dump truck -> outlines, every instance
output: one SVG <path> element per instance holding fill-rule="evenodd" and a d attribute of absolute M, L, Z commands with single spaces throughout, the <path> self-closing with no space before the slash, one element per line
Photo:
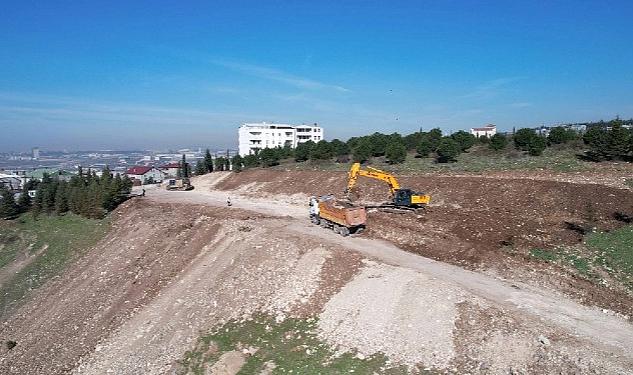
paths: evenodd
<path fill-rule="evenodd" d="M 165 180 L 166 191 L 167 190 L 178 190 L 185 191 L 192 190 L 195 188 L 194 187 L 190 182 L 189 178 L 172 178 Z"/>
<path fill-rule="evenodd" d="M 338 201 L 334 196 L 329 195 L 318 197 L 311 197 L 309 202 L 310 210 L 310 218 L 313 223 L 322 227 L 331 229 L 336 233 L 347 236 L 353 233 L 359 233 L 364 230 L 366 223 L 366 211 L 364 207 L 351 205 L 347 202 Z"/>

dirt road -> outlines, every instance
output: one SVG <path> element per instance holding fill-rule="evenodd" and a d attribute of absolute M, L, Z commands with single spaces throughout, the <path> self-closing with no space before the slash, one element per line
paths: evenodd
<path fill-rule="evenodd" d="M 392 364 L 408 366 L 413 374 L 427 368 L 443 373 L 480 373 L 485 374 L 530 373 L 624 374 L 633 366 L 631 326 L 626 320 L 595 308 L 585 307 L 550 290 L 511 282 L 406 252 L 389 242 L 364 236 L 343 238 L 306 221 L 305 194 L 248 197 L 258 186 L 222 190 L 212 187 L 226 175 L 215 173 L 201 181 L 194 181 L 197 190 L 189 192 L 170 192 L 147 188 L 147 197 L 128 200 L 112 214 L 112 228 L 108 235 L 58 278 L 33 291 L 32 298 L 0 325 L 0 340 L 18 343 L 12 350 L 0 344 L 0 373 L 95 374 L 115 373 L 134 374 L 187 373 L 182 362 L 206 334 L 223 326 L 228 321 L 246 322 L 262 314 L 275 322 L 289 318 L 315 321 L 314 333 L 322 344 L 340 353 L 348 351 L 363 358 L 384 354 Z M 226 208 L 226 198 L 230 195 L 234 206 Z"/>
<path fill-rule="evenodd" d="M 344 238 L 318 227 L 311 226 L 306 218 L 307 207 L 301 203 L 301 196 L 290 197 L 286 199 L 257 199 L 241 195 L 239 190 L 229 192 L 214 190 L 213 186 L 226 175 L 220 175 L 211 180 L 201 181 L 195 190 L 187 192 L 168 192 L 161 190 L 147 190 L 147 197 L 158 202 L 183 202 L 201 204 L 212 206 L 226 206 L 226 196 L 231 196 L 233 207 L 257 212 L 262 214 L 289 218 L 289 224 L 286 230 L 315 238 L 353 250 L 384 263 L 414 270 L 423 274 L 459 287 L 485 300 L 559 327 L 572 336 L 590 341 L 594 345 L 599 344 L 620 355 L 633 359 L 630 349 L 633 345 L 633 326 L 626 320 L 608 311 L 584 306 L 547 289 L 540 289 L 521 283 L 506 281 L 406 252 L 391 244 L 383 241 L 349 237 Z"/>

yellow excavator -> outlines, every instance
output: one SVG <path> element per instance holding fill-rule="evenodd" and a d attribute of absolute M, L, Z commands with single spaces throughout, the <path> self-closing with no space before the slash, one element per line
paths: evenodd
<path fill-rule="evenodd" d="M 375 207 L 377 208 L 391 208 L 409 210 L 413 210 L 422 208 L 430 202 L 430 195 L 412 191 L 411 189 L 401 188 L 396 178 L 391 174 L 375 168 L 370 167 L 366 167 L 366 170 L 362 169 L 360 163 L 354 163 L 349 172 L 348 185 L 346 191 L 349 200 L 352 190 L 356 184 L 359 176 L 362 176 L 379 180 L 387 183 L 390 186 L 392 202 Z"/>

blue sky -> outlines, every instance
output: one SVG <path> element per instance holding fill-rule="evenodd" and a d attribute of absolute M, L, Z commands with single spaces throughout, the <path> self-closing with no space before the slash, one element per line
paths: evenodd
<path fill-rule="evenodd" d="M 44 1 L 3 2 L 0 23 L 0 151 L 26 150 L 35 145 L 46 149 L 207 147 L 235 147 L 238 124 L 248 121 L 275 121 L 291 123 L 319 123 L 326 128 L 326 138 L 343 138 L 375 131 L 404 133 L 438 126 L 450 132 L 492 122 L 502 129 L 564 122 L 633 117 L 633 1 L 328 1 L 112 1 L 108 2 Z"/>

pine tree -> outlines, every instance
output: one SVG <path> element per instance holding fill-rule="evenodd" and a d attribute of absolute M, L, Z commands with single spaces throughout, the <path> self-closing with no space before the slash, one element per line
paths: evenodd
<path fill-rule="evenodd" d="M 454 162 L 459 154 L 461 149 L 459 145 L 456 141 L 449 137 L 444 137 L 440 142 L 436 151 L 438 156 L 436 160 L 440 163 Z"/>
<path fill-rule="evenodd" d="M 308 142 L 299 143 L 295 149 L 294 153 L 295 157 L 295 161 L 300 162 L 302 162 L 308 160 L 312 151 L 312 149 L 317 145 L 312 141 L 306 141 Z"/>
<path fill-rule="evenodd" d="M 431 150 L 432 152 L 436 151 L 443 137 L 442 138 L 442 133 L 441 129 L 437 128 L 434 128 L 427 133 L 427 136 L 431 145 Z"/>
<path fill-rule="evenodd" d="M 225 163 L 224 162 L 224 158 L 222 157 L 216 157 L 214 161 L 215 163 L 215 170 L 219 171 L 223 171 Z"/>
<path fill-rule="evenodd" d="M 13 193 L 3 186 L 0 186 L 0 218 L 6 219 L 10 219 L 14 218 L 18 215 L 19 211 L 18 210 L 18 206 L 16 205 Z"/>
<path fill-rule="evenodd" d="M 183 153 L 179 168 L 179 175 L 178 177 L 186 178 L 190 177 L 190 167 L 188 163 L 186 161 L 186 157 Z"/>
<path fill-rule="evenodd" d="M 533 142 L 536 137 L 538 137 L 533 129 L 523 128 L 518 130 L 514 136 L 514 143 L 516 148 L 523 151 L 528 151 L 530 146 L 531 142 Z"/>
<path fill-rule="evenodd" d="M 353 150 L 352 156 L 354 161 L 362 163 L 368 160 L 372 157 L 373 148 L 372 147 L 371 142 L 368 138 L 364 138 L 359 142 Z"/>
<path fill-rule="evenodd" d="M 594 161 L 598 161 L 607 159 L 610 157 L 608 153 L 609 139 L 610 139 L 609 135 L 605 129 L 599 126 L 594 126 L 589 128 L 583 137 L 584 143 L 589 146 L 590 150 L 588 151 L 587 156 Z"/>
<path fill-rule="evenodd" d="M 259 166 L 260 161 L 257 155 L 250 154 L 245 156 L 244 155 L 243 160 L 244 168 L 251 168 Z"/>
<path fill-rule="evenodd" d="M 28 193 L 28 184 L 25 184 L 21 192 L 17 203 L 18 209 L 19 212 L 22 213 L 27 212 L 31 207 L 32 202 L 31 198 Z"/>
<path fill-rule="evenodd" d="M 86 199 L 84 207 L 84 216 L 88 218 L 95 219 L 99 219 L 103 217 L 104 211 L 102 207 L 102 200 L 100 188 L 98 182 L 94 179 L 89 186 L 85 195 Z"/>
<path fill-rule="evenodd" d="M 212 156 L 208 148 L 206 150 L 204 158 L 204 165 L 207 173 L 208 172 L 209 173 L 214 171 L 214 164 Z"/>
<path fill-rule="evenodd" d="M 259 157 L 260 155 L 261 162 L 263 167 L 269 167 L 274 166 L 279 164 L 279 156 L 275 150 L 270 148 L 266 148 L 261 151 Z"/>
<path fill-rule="evenodd" d="M 49 214 L 53 212 L 55 208 L 55 198 L 57 185 L 57 181 L 46 177 L 46 175 L 39 187 L 37 195 L 41 195 L 41 207 L 42 211 Z"/>
<path fill-rule="evenodd" d="M 545 138 L 540 136 L 537 136 L 531 140 L 528 146 L 528 151 L 530 155 L 534 156 L 538 156 L 542 155 L 542 154 L 545 149 L 547 144 Z"/>
<path fill-rule="evenodd" d="M 386 135 L 379 132 L 376 132 L 368 137 L 371 145 L 372 145 L 372 156 L 384 156 L 385 154 L 387 145 L 389 141 L 389 136 Z"/>
<path fill-rule="evenodd" d="M 419 143 L 416 147 L 416 152 L 418 157 L 422 157 L 423 158 L 427 157 L 432 150 L 432 145 L 428 137 L 426 136 L 422 136 L 424 137 L 420 137 Z"/>
<path fill-rule="evenodd" d="M 207 173 L 206 165 L 205 165 L 204 161 L 199 161 L 196 163 L 195 170 L 195 175 L 200 176 L 198 175 L 203 175 Z"/>
<path fill-rule="evenodd" d="M 240 172 L 242 171 L 243 163 L 243 158 L 238 154 L 232 158 L 233 171 L 236 172 Z"/>
<path fill-rule="evenodd" d="M 387 146 L 385 151 L 385 155 L 389 162 L 393 164 L 398 164 L 404 162 L 406 158 L 407 152 L 405 145 L 397 141 L 391 141 Z"/>
<path fill-rule="evenodd" d="M 618 119 L 612 121 L 612 127 L 608 134 L 608 142 L 607 153 L 609 158 L 613 159 L 622 158 L 628 154 L 629 148 L 629 142 L 630 134 L 628 130 L 622 127 L 622 121 Z"/>
<path fill-rule="evenodd" d="M 322 141 L 317 142 L 315 146 L 311 150 L 309 158 L 312 160 L 324 160 L 332 158 L 333 152 L 332 147 L 328 141 L 324 140 L 320 140 Z"/>
<path fill-rule="evenodd" d="M 350 149 L 348 145 L 338 139 L 333 139 L 330 143 L 331 146 L 333 151 L 334 155 L 335 156 L 339 157 L 347 155 L 350 153 Z"/>
<path fill-rule="evenodd" d="M 55 200 L 55 214 L 60 215 L 66 213 L 69 209 L 68 204 L 67 187 L 65 182 L 60 182 L 57 187 L 56 191 Z"/>
<path fill-rule="evenodd" d="M 499 133 L 495 133 L 490 139 L 489 146 L 489 148 L 496 151 L 500 151 L 504 149 L 507 145 L 508 141 L 505 135 Z"/>
<path fill-rule="evenodd" d="M 476 143 L 476 139 L 473 135 L 462 130 L 459 131 L 451 135 L 451 138 L 455 140 L 458 144 L 459 145 L 462 152 L 466 151 L 467 150 L 472 147 Z"/>
<path fill-rule="evenodd" d="M 549 134 L 547 138 L 549 143 L 552 144 L 561 144 L 565 143 L 569 141 L 569 135 L 566 129 L 560 126 L 555 127 L 551 128 Z"/>

